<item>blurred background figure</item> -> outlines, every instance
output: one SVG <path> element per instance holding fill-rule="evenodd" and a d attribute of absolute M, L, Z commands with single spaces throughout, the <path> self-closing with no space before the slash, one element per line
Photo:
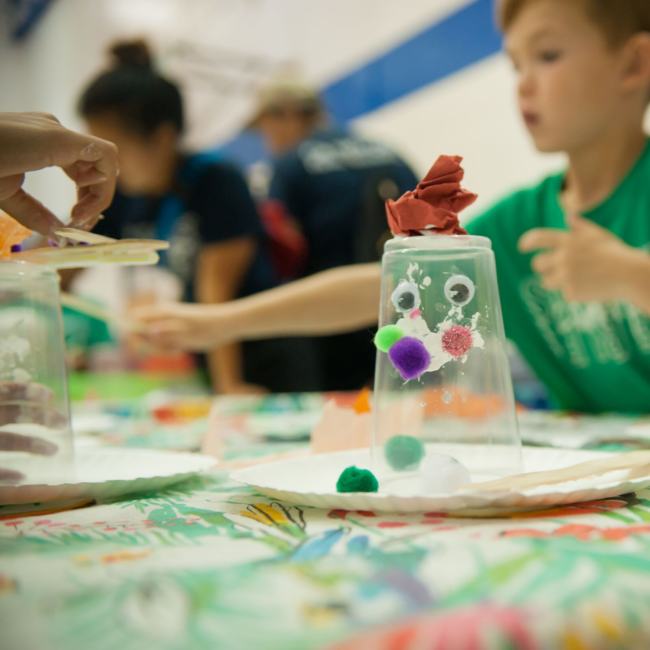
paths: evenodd
<path fill-rule="evenodd" d="M 146 42 L 139 40 L 115 44 L 110 50 L 111 65 L 87 86 L 79 101 L 79 111 L 85 120 L 89 131 L 117 145 L 120 172 L 116 197 L 95 232 L 114 238 L 152 238 L 170 241 L 170 249 L 161 256 L 161 264 L 180 281 L 182 296 L 185 300 L 216 304 L 272 288 L 276 282 L 268 252 L 265 233 L 244 177 L 235 166 L 213 153 L 191 153 L 183 150 L 180 145 L 185 123 L 183 101 L 177 84 L 156 72 Z M 308 378 L 307 356 L 291 353 L 305 341 L 276 340 L 222 347 L 208 355 L 207 363 L 213 386 L 220 394 L 297 390 Z M 131 302 L 139 303 L 156 300 L 155 279 L 150 269 L 133 269 L 130 286 L 137 294 Z"/>
<path fill-rule="evenodd" d="M 305 237 L 304 259 L 296 266 L 296 277 L 302 277 L 340 266 L 381 260 L 384 242 L 389 238 L 384 205 L 387 198 L 395 199 L 416 186 L 418 179 L 410 167 L 387 146 L 361 137 L 332 123 L 316 89 L 294 78 L 283 78 L 260 90 L 257 110 L 249 126 L 260 133 L 273 160 L 268 203 L 264 205 L 266 214 L 282 215 Z M 312 339 L 318 355 L 324 390 L 353 390 L 369 384 L 374 376 L 375 351 L 372 330 L 365 329 L 349 334 Z"/>

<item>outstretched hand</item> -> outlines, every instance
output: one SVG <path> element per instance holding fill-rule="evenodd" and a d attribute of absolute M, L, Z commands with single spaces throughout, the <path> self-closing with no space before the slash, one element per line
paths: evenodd
<path fill-rule="evenodd" d="M 232 310 L 231 304 L 225 303 L 210 306 L 181 303 L 169 303 L 140 307 L 132 311 L 130 316 L 146 325 L 144 336 L 151 343 L 159 347 L 171 349 L 180 349 L 198 352 L 205 352 L 213 350 L 221 345 L 234 342 L 237 338 L 231 326 L 230 314 Z"/>

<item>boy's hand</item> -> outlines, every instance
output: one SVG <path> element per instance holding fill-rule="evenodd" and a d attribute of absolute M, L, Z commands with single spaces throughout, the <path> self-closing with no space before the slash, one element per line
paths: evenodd
<path fill-rule="evenodd" d="M 519 239 L 519 249 L 523 254 L 542 249 L 546 251 L 534 256 L 531 267 L 541 275 L 544 287 L 549 290 L 560 290 L 567 301 L 587 302 L 592 301 L 605 302 L 627 299 L 628 266 L 627 261 L 631 252 L 638 252 L 626 244 L 608 230 L 583 217 L 571 216 L 569 220 L 570 230 L 566 231 L 542 228 L 529 231 Z"/>

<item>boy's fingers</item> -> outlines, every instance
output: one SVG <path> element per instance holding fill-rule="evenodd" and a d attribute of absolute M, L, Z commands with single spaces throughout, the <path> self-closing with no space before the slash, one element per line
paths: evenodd
<path fill-rule="evenodd" d="M 544 228 L 532 229 L 526 233 L 519 239 L 518 246 L 521 253 L 526 253 L 545 248 L 556 248 L 562 244 L 566 239 L 569 233 L 561 230 Z"/>
<path fill-rule="evenodd" d="M 564 283 L 562 274 L 556 271 L 557 272 L 550 272 L 542 275 L 542 284 L 545 289 L 552 291 L 556 290 L 560 290 L 564 287 Z"/>
<path fill-rule="evenodd" d="M 51 239 L 57 239 L 54 231 L 65 226 L 60 220 L 41 203 L 21 189 L 16 192 L 16 193 L 0 202 L 0 208 L 27 228 L 47 237 Z"/>
<path fill-rule="evenodd" d="M 558 261 L 557 256 L 553 253 L 543 253 L 535 256 L 532 261 L 531 264 L 532 269 L 539 274 L 546 274 L 558 267 Z"/>

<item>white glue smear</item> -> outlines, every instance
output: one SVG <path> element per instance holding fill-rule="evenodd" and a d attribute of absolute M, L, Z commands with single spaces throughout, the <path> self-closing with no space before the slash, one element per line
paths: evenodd
<path fill-rule="evenodd" d="M 430 286 L 431 284 L 431 278 L 427 276 L 427 277 L 424 278 L 421 285 L 419 286 L 422 288 L 426 288 Z"/>
<path fill-rule="evenodd" d="M 449 391 L 445 390 L 441 398 L 444 403 L 447 404 L 451 403 L 453 399 L 453 395 Z"/>
<path fill-rule="evenodd" d="M 454 305 L 434 332 L 430 331 L 428 325 L 421 314 L 413 318 L 408 316 L 399 320 L 396 324 L 406 335 L 421 340 L 431 356 L 431 362 L 426 372 L 434 372 L 440 369 L 448 362 L 457 359 L 443 349 L 442 340 L 445 331 L 462 319 L 462 308 Z M 476 328 L 481 314 L 477 312 L 471 318 L 470 330 L 472 337 L 473 348 L 484 348 L 484 340 Z M 458 360 L 464 363 L 467 359 L 467 354 Z"/>
<path fill-rule="evenodd" d="M 417 263 L 410 263 L 407 272 L 407 276 L 410 283 L 417 284 L 418 280 L 414 278 L 414 274 L 418 272 L 419 272 L 421 275 L 422 271 L 419 271 L 419 267 Z"/>

